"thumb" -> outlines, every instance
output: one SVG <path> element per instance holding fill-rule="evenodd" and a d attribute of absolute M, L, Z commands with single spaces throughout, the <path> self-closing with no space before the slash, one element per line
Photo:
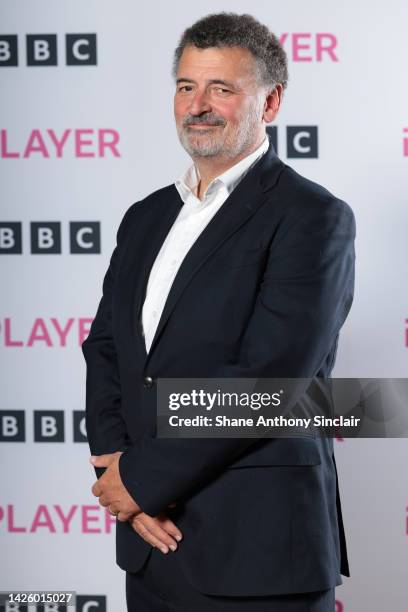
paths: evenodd
<path fill-rule="evenodd" d="M 107 467 L 113 462 L 115 455 L 116 454 L 104 454 L 97 456 L 93 455 L 90 457 L 90 461 L 94 467 Z"/>

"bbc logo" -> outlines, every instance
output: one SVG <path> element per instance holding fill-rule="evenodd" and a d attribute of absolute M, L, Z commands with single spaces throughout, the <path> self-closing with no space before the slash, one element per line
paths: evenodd
<path fill-rule="evenodd" d="M 26 66 L 58 66 L 58 47 L 56 34 L 29 34 L 25 36 Z M 96 33 L 91 33 L 87 34 L 65 34 L 65 64 L 68 66 L 73 66 L 96 65 L 97 61 Z M 14 67 L 19 65 L 18 35 L 0 35 L 0 67 Z"/>
<path fill-rule="evenodd" d="M 37 411 L 33 411 L 33 441 L 42 443 L 53 442 L 65 442 L 65 428 L 64 411 L 58 410 L 45 410 Z M 24 410 L 4 410 L 0 412 L 0 442 L 26 442 L 26 419 Z M 74 411 L 72 413 L 72 422 L 71 426 L 72 436 L 72 441 L 78 443 L 87 442 L 85 415 L 84 411 Z"/>
<path fill-rule="evenodd" d="M 73 221 L 69 223 L 69 252 L 72 254 L 93 254 L 101 252 L 100 245 L 100 222 L 94 221 Z M 61 254 L 62 245 L 61 234 L 61 222 L 54 221 L 44 222 L 30 222 L 30 250 L 31 254 Z M 0 254 L 22 254 L 23 250 L 22 241 L 22 222 L 0 222 Z"/>
<path fill-rule="evenodd" d="M 317 126 L 286 126 L 286 158 L 318 158 L 318 130 Z M 267 132 L 271 142 L 278 153 L 278 131 L 277 126 L 267 126 Z"/>

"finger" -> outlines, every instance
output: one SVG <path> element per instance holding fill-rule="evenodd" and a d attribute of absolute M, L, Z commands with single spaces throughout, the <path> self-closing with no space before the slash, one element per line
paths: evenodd
<path fill-rule="evenodd" d="M 105 495 L 101 495 L 99 498 L 99 504 L 104 507 L 108 506 L 110 503 L 110 502 Z"/>
<path fill-rule="evenodd" d="M 161 541 L 173 551 L 177 550 L 177 540 L 174 538 L 161 527 L 159 520 L 155 517 L 151 517 L 145 514 L 140 520 L 149 531 L 150 533 Z"/>
<path fill-rule="evenodd" d="M 92 487 L 91 491 L 95 497 L 99 497 L 101 495 L 102 489 L 100 484 L 98 480 Z"/>
<path fill-rule="evenodd" d="M 136 532 L 148 543 L 152 545 L 153 547 L 157 547 L 163 554 L 167 554 L 169 551 L 169 549 L 165 543 L 164 543 L 158 538 L 152 534 L 142 522 L 138 519 L 133 519 L 131 523 Z"/>
<path fill-rule="evenodd" d="M 160 522 L 160 525 L 167 533 L 178 541 L 182 541 L 181 540 L 183 536 L 181 532 L 177 526 L 165 515 L 164 514 L 162 518 L 161 514 L 158 518 Z"/>
<path fill-rule="evenodd" d="M 107 467 L 111 464 L 115 457 L 116 453 L 112 453 L 110 454 L 106 454 L 97 456 L 93 455 L 90 457 L 90 461 L 94 467 Z"/>
<path fill-rule="evenodd" d="M 126 512 L 120 511 L 117 515 L 117 519 L 121 522 L 125 522 L 129 520 L 133 515 L 134 517 L 134 513 L 130 512 Z"/>

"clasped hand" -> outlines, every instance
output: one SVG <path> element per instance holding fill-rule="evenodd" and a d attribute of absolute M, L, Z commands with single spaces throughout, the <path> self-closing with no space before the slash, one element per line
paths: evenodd
<path fill-rule="evenodd" d="M 99 498 L 100 505 L 108 508 L 110 513 L 116 515 L 118 520 L 122 522 L 129 521 L 133 528 L 145 541 L 161 550 L 164 554 L 177 549 L 177 543 L 183 538 L 180 531 L 164 512 L 155 517 L 145 514 L 128 492 L 121 479 L 119 469 L 119 461 L 122 451 L 113 453 L 90 457 L 90 461 L 94 467 L 107 468 L 103 475 L 92 486 L 92 494 Z M 173 502 L 169 507 L 175 506 Z"/>

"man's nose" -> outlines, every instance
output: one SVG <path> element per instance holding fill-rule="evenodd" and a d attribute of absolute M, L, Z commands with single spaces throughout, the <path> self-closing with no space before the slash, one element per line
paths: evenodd
<path fill-rule="evenodd" d="M 208 96 L 208 94 L 204 91 L 196 91 L 193 98 L 192 97 L 191 103 L 189 109 L 190 114 L 195 115 L 199 115 L 205 112 L 210 112 L 212 109 Z"/>

